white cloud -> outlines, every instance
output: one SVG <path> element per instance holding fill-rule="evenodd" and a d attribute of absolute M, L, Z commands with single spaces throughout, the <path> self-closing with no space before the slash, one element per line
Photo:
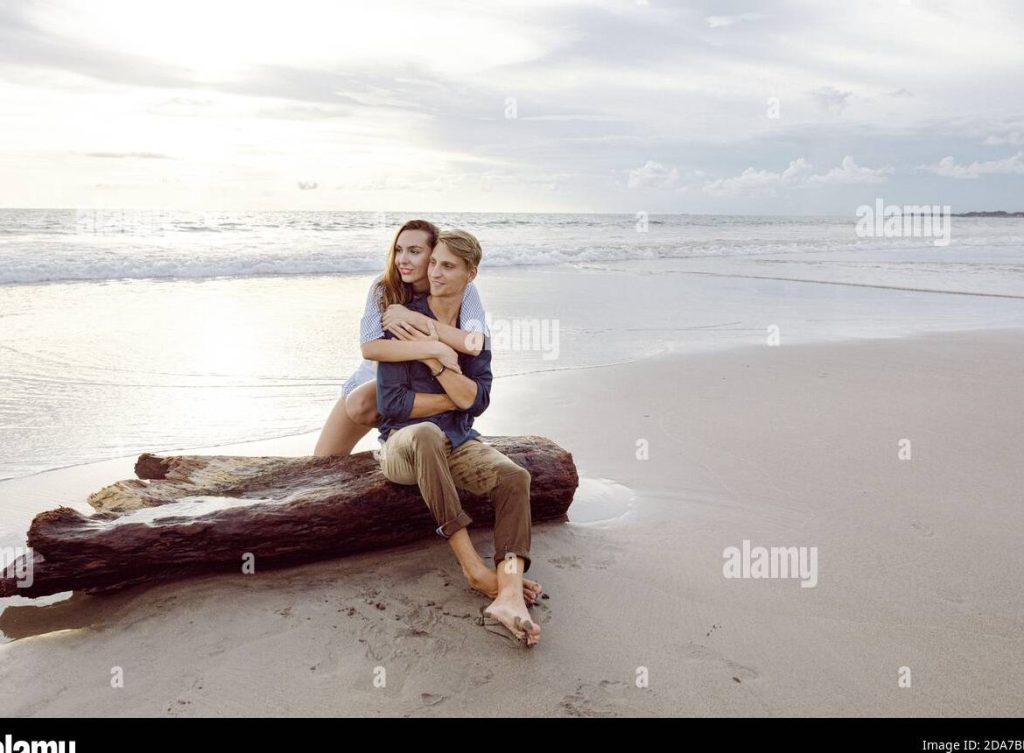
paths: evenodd
<path fill-rule="evenodd" d="M 1000 135 L 989 135 L 982 143 L 989 146 L 995 145 L 998 146 L 1007 145 L 1015 147 L 1024 147 L 1024 131 L 1018 131 L 1014 132 L 1010 132 Z"/>
<path fill-rule="evenodd" d="M 987 161 L 983 162 L 975 161 L 968 165 L 957 164 L 952 156 L 947 156 L 934 165 L 920 166 L 924 170 L 945 177 L 973 180 L 983 175 L 994 174 L 1024 174 L 1024 152 L 1020 152 L 1001 160 Z"/>
<path fill-rule="evenodd" d="M 749 21 L 758 20 L 768 17 L 763 14 L 757 13 L 741 13 L 741 14 L 718 16 L 711 16 L 706 19 L 709 28 L 718 28 L 730 26 L 743 21 Z"/>
<path fill-rule="evenodd" d="M 703 189 L 706 193 L 716 196 L 731 196 L 751 194 L 765 194 L 774 195 L 781 184 L 779 174 L 762 170 L 757 172 L 752 168 L 747 168 L 741 175 L 731 178 L 718 179 L 705 184 Z"/>
<path fill-rule="evenodd" d="M 430 6 L 410 0 L 398 0 L 378 5 L 351 0 L 328 2 L 321 0 L 291 0 L 286 4 L 248 3 L 243 0 L 150 2 L 143 5 L 131 0 L 106 0 L 100 4 L 73 0 L 57 0 L 43 4 L 28 4 L 24 14 L 33 24 L 67 39 L 87 39 L 105 50 L 159 61 L 188 72 L 200 81 L 212 82 L 243 75 L 248 67 L 264 65 L 328 68 L 332 66 L 402 64 L 451 73 L 465 71 L 468 58 L 479 71 L 534 59 L 557 41 L 557 32 L 538 23 L 506 24 L 502 12 L 467 14 L 456 4 Z M 458 45 L 432 44 L 428 40 L 442 38 L 457 28 Z"/>
<path fill-rule="evenodd" d="M 678 183 L 679 175 L 677 168 L 668 168 L 660 163 L 648 160 L 642 167 L 630 170 L 628 180 L 628 188 L 670 188 Z"/>
<path fill-rule="evenodd" d="M 855 185 L 884 183 L 894 171 L 892 167 L 884 167 L 875 169 L 858 166 L 852 157 L 848 155 L 843 158 L 840 168 L 833 168 L 823 175 L 814 175 L 809 178 L 808 184 L 825 186 L 842 185 Z"/>
<path fill-rule="evenodd" d="M 800 184 L 811 176 L 813 169 L 812 165 L 805 158 L 799 158 L 790 163 L 786 170 L 784 170 L 780 177 L 780 181 L 783 185 L 790 186 Z"/>
<path fill-rule="evenodd" d="M 798 189 L 811 187 L 884 183 L 894 171 L 892 167 L 866 168 L 858 166 L 852 156 L 845 156 L 840 167 L 834 168 L 823 174 L 814 174 L 812 165 L 804 157 L 791 161 L 786 169 L 780 173 L 749 168 L 738 176 L 710 181 L 704 184 L 703 189 L 706 193 L 716 196 L 765 195 L 775 196 L 783 189 Z"/>
<path fill-rule="evenodd" d="M 149 152 L 91 152 L 84 155 L 88 157 L 114 159 L 171 159 L 167 155 Z"/>
<path fill-rule="evenodd" d="M 818 107 L 823 111 L 828 113 L 837 114 L 841 113 L 846 106 L 848 100 L 852 95 L 852 91 L 843 91 L 831 86 L 826 86 L 808 92 L 808 94 Z"/>
<path fill-rule="evenodd" d="M 941 192 L 982 205 L 1004 204 L 1000 182 L 952 183 L 940 171 L 966 177 L 999 171 L 995 163 L 968 164 L 1024 150 L 1024 125 L 1005 96 L 1024 80 L 1024 23 L 1006 0 L 978 0 L 972 3 L 852 4 L 774 3 L 753 14 L 677 3 L 564 0 L 495 0 L 484 7 L 467 0 L 393 0 L 377 5 L 351 0 L 295 0 L 285 6 L 230 0 L 152 0 L 143 6 L 126 0 L 0 3 L 0 133 L 4 133 L 0 206 L 90 206 L 105 200 L 94 184 L 138 186 L 123 196 L 145 207 L 359 208 L 402 207 L 527 211 L 615 210 L 625 186 L 651 192 L 648 209 L 679 211 L 681 191 L 691 188 L 684 208 L 696 211 L 803 210 L 807 189 L 891 181 L 892 170 L 837 160 L 849 152 L 866 165 L 896 165 L 900 190 Z M 842 191 L 824 192 L 816 208 L 842 209 Z M 737 202 L 717 196 L 774 194 L 785 200 Z M 764 117 L 767 97 L 779 97 L 782 117 Z M 313 176 L 321 188 L 299 193 L 295 181 Z M 815 170 L 801 155 L 835 154 Z M 504 117 L 504 102 L 516 98 L 519 118 Z M 911 168 L 957 154 L 931 172 Z M 556 194 L 543 195 L 552 175 L 558 175 Z"/>

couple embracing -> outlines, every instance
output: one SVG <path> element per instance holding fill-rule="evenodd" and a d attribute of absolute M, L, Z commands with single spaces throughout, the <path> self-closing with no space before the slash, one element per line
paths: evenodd
<path fill-rule="evenodd" d="M 364 361 L 343 387 L 343 393 L 331 413 L 314 450 L 316 456 L 349 454 L 359 439 L 374 427 L 379 427 L 379 462 L 386 479 L 398 484 L 417 485 L 436 523 L 436 532 L 448 541 L 471 587 L 493 599 L 482 611 L 485 623 L 502 627 L 524 646 L 537 644 L 541 632 L 527 610 L 540 597 L 541 585 L 523 576 L 531 564 L 530 473 L 481 439 L 472 422 L 490 405 L 491 353 L 483 306 L 474 284 L 483 253 L 477 238 L 463 230 L 440 230 L 427 220 L 409 220 L 396 232 L 387 254 L 384 272 L 371 285 L 359 331 Z M 460 504 L 458 489 L 488 496 L 495 508 L 493 569 L 477 552 L 466 529 L 472 521 Z"/>

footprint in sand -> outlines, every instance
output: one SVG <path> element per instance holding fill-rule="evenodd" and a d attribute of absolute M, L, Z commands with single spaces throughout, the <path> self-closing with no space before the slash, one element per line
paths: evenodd
<path fill-rule="evenodd" d="M 736 682 L 746 682 L 758 679 L 760 675 L 756 669 L 738 663 L 725 656 L 720 652 L 702 644 L 690 643 L 680 652 L 684 659 L 688 661 L 717 663 L 722 665 L 729 676 Z"/>
<path fill-rule="evenodd" d="M 202 681 L 197 679 L 193 681 L 189 689 L 171 705 L 167 706 L 166 713 L 171 716 L 176 717 L 191 711 L 189 708 L 192 704 L 192 700 L 187 696 L 195 695 L 203 689 Z"/>
<path fill-rule="evenodd" d="M 910 524 L 914 530 L 924 538 L 930 538 L 934 536 L 934 530 L 929 526 L 918 521 L 914 521 Z"/>
<path fill-rule="evenodd" d="M 564 697 L 559 704 L 559 708 L 565 715 L 575 717 L 610 717 L 632 715 L 635 711 L 628 695 L 631 687 L 624 682 L 601 680 L 596 683 L 586 682 L 579 682 L 575 692 Z"/>
<path fill-rule="evenodd" d="M 550 622 L 552 618 L 551 609 L 542 603 L 538 603 L 529 608 L 530 613 L 533 620 L 538 623 L 543 624 Z"/>
<path fill-rule="evenodd" d="M 560 569 L 587 569 L 604 570 L 614 564 L 614 559 L 610 558 L 598 561 L 589 561 L 582 557 L 575 555 L 567 555 L 547 560 L 547 563 L 552 565 Z"/>
<path fill-rule="evenodd" d="M 568 555 L 566 556 L 558 557 L 548 560 L 548 563 L 560 569 L 581 569 L 582 566 L 578 557 L 573 555 Z"/>

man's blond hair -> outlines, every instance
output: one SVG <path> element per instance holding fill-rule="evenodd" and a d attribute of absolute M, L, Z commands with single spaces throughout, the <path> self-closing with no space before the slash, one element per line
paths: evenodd
<path fill-rule="evenodd" d="M 476 237 L 467 231 L 459 229 L 453 230 L 444 230 L 439 233 L 436 243 L 443 243 L 455 255 L 463 259 L 471 269 L 478 268 L 482 258 L 482 248 Z"/>

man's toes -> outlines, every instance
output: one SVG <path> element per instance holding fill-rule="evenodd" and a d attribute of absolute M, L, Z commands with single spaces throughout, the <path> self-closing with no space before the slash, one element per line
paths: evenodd
<path fill-rule="evenodd" d="M 522 631 L 524 642 L 528 645 L 534 645 L 539 641 L 540 633 L 539 627 L 534 625 L 531 620 L 522 618 L 517 616 L 513 621 L 517 631 Z"/>

